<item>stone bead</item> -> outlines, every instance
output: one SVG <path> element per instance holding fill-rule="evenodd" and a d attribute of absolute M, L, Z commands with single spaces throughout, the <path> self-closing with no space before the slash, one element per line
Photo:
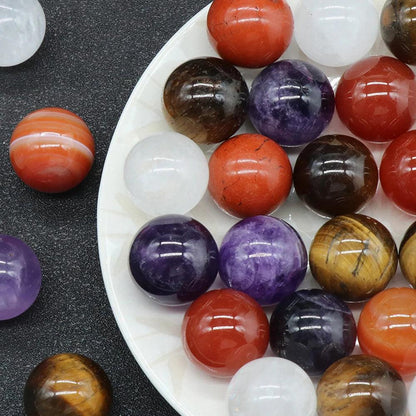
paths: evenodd
<path fill-rule="evenodd" d="M 413 287 L 416 287 L 416 222 L 414 222 L 407 230 L 400 245 L 399 256 L 400 267 L 402 272 L 405 277 Z"/>

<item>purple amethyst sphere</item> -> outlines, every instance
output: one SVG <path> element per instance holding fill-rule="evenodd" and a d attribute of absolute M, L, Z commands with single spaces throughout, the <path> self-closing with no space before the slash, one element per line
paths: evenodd
<path fill-rule="evenodd" d="M 284 221 L 270 216 L 255 216 L 244 219 L 233 226 L 225 236 L 220 249 L 219 273 L 221 278 L 228 287 L 244 292 L 263 305 L 273 305 L 287 295 L 293 293 L 305 277 L 307 266 L 307 252 L 303 242 L 297 232 L 288 224 Z"/>
<path fill-rule="evenodd" d="M 40 264 L 37 257 L 29 246 L 22 241 L 14 237 L 6 235 L 0 235 L 0 320 L 6 320 L 16 317 L 24 312 L 33 304 L 37 297 L 41 286 L 42 274 Z"/>
<path fill-rule="evenodd" d="M 298 146 L 309 142 L 317 138 L 330 122 L 334 112 L 335 105 L 334 92 L 328 79 L 323 72 L 309 63 L 298 60 L 281 60 L 266 67 L 254 80 L 251 88 L 249 102 L 249 115 L 252 123 L 260 133 L 272 139 L 282 146 Z"/>
<path fill-rule="evenodd" d="M 216 277 L 218 269 L 218 251 L 216 243 L 209 231 L 200 223 L 192 218 L 180 215 L 167 215 L 153 219 L 143 226 L 134 240 L 130 252 L 129 260 L 132 276 L 141 288 L 154 300 L 165 305 L 178 305 L 187 303 L 195 299 L 210 288 Z"/>

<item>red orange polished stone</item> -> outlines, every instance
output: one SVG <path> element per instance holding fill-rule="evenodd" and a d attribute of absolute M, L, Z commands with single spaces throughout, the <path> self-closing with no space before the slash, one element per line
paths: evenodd
<path fill-rule="evenodd" d="M 393 288 L 382 291 L 369 300 L 362 310 L 358 324 L 358 339 L 362 350 L 366 353 L 377 357 L 387 362 L 402 374 L 411 374 L 416 373 L 416 290 L 408 287 L 403 287 L 399 288 Z"/>
<path fill-rule="evenodd" d="M 66 191 L 78 185 L 86 176 L 92 167 L 95 151 L 94 140 L 90 131 L 85 122 L 78 116 L 70 111 L 59 108 L 44 108 L 31 113 L 20 121 L 13 132 L 10 142 L 10 160 L 15 171 L 24 183 L 36 190 L 49 193 L 57 193 Z"/>
<path fill-rule="evenodd" d="M 230 377 L 240 368 L 248 362 L 263 356 L 267 348 L 269 340 L 269 326 L 267 317 L 259 304 L 246 294 L 232 289 L 222 289 L 208 292 L 202 295 L 192 303 L 185 315 L 182 326 L 182 333 L 184 348 L 191 361 L 212 375 L 219 377 Z"/>
<path fill-rule="evenodd" d="M 354 134 L 363 139 L 375 142 L 389 142 L 410 129 L 416 117 L 416 79 L 412 69 L 397 59 L 386 56 L 371 56 L 358 62 L 345 71 L 338 85 L 336 96 L 336 105 L 339 116 L 342 121 Z"/>
<path fill-rule="evenodd" d="M 238 66 L 247 67 L 263 67 L 277 60 L 288 47 L 292 37 L 294 24 L 291 9 L 285 0 L 214 0 L 209 10 L 207 18 L 208 33 L 211 42 L 222 58 Z"/>
<path fill-rule="evenodd" d="M 213 198 L 220 207 L 230 214 L 239 217 L 244 217 L 267 214 L 271 212 L 284 202 L 290 192 L 292 181 L 292 169 L 286 152 L 274 141 L 264 136 L 257 134 L 243 134 L 234 137 L 221 144 L 213 153 L 209 162 L 209 169 L 210 175 L 208 189 Z"/>

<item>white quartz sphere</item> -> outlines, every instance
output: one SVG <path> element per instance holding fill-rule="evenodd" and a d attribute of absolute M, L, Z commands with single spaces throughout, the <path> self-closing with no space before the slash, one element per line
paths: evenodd
<path fill-rule="evenodd" d="M 149 215 L 154 216 L 169 214 L 185 214 L 195 207 L 202 198 L 207 188 L 209 175 L 208 164 L 206 157 L 198 145 L 186 136 L 175 132 L 168 132 L 148 137 L 138 142 L 131 150 L 126 159 L 124 169 L 124 178 L 126 186 L 130 193 L 136 206 Z"/>
<path fill-rule="evenodd" d="M 410 385 L 409 389 L 408 398 L 408 410 L 409 416 L 416 416 L 416 377 L 415 377 Z"/>
<path fill-rule="evenodd" d="M 230 416 L 258 416 L 262 415 L 273 416 L 314 416 L 316 412 L 317 400 L 314 386 L 310 378 L 303 369 L 296 364 L 286 359 L 274 357 L 267 357 L 252 361 L 242 367 L 233 377 L 228 388 L 228 407 Z"/>
<path fill-rule="evenodd" d="M 379 25 L 378 11 L 371 0 L 300 0 L 294 14 L 295 18 L 295 27 L 294 32 L 296 40 L 300 48 L 309 58 L 322 65 L 333 67 L 337 67 L 349 65 L 357 61 L 369 52 L 375 42 L 378 35 Z"/>
<path fill-rule="evenodd" d="M 20 64 L 28 59 L 38 50 L 41 45 L 45 35 L 46 25 L 45 14 L 38 0 L 0 0 L 0 67 L 8 67 Z"/>

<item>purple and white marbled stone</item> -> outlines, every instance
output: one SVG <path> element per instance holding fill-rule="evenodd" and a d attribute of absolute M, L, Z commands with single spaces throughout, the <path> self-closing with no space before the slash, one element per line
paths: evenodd
<path fill-rule="evenodd" d="M 131 274 L 140 287 L 154 300 L 165 305 L 180 305 L 190 302 L 209 289 L 216 277 L 218 269 L 218 249 L 215 241 L 207 229 L 199 222 L 189 217 L 181 215 L 168 215 L 155 218 L 144 225 L 135 238 L 131 247 L 129 259 Z"/>
<path fill-rule="evenodd" d="M 0 320 L 7 320 L 16 317 L 24 312 L 33 304 L 37 297 L 41 286 L 42 274 L 40 264 L 36 255 L 28 245 L 19 239 L 6 235 L 0 235 Z"/>
<path fill-rule="evenodd" d="M 251 88 L 249 102 L 249 115 L 252 123 L 260 133 L 274 140 L 282 146 L 298 146 L 309 142 L 318 137 L 331 121 L 335 107 L 334 92 L 328 79 L 323 72 L 311 64 L 300 60 L 281 60 L 266 67 L 254 80 Z"/>
<path fill-rule="evenodd" d="M 220 249 L 219 271 L 221 278 L 227 286 L 246 293 L 263 305 L 275 304 L 287 295 L 293 293 L 305 277 L 307 266 L 307 252 L 303 242 L 297 232 L 288 224 L 284 221 L 270 216 L 255 216 L 244 219 L 233 226 L 225 236 Z"/>

